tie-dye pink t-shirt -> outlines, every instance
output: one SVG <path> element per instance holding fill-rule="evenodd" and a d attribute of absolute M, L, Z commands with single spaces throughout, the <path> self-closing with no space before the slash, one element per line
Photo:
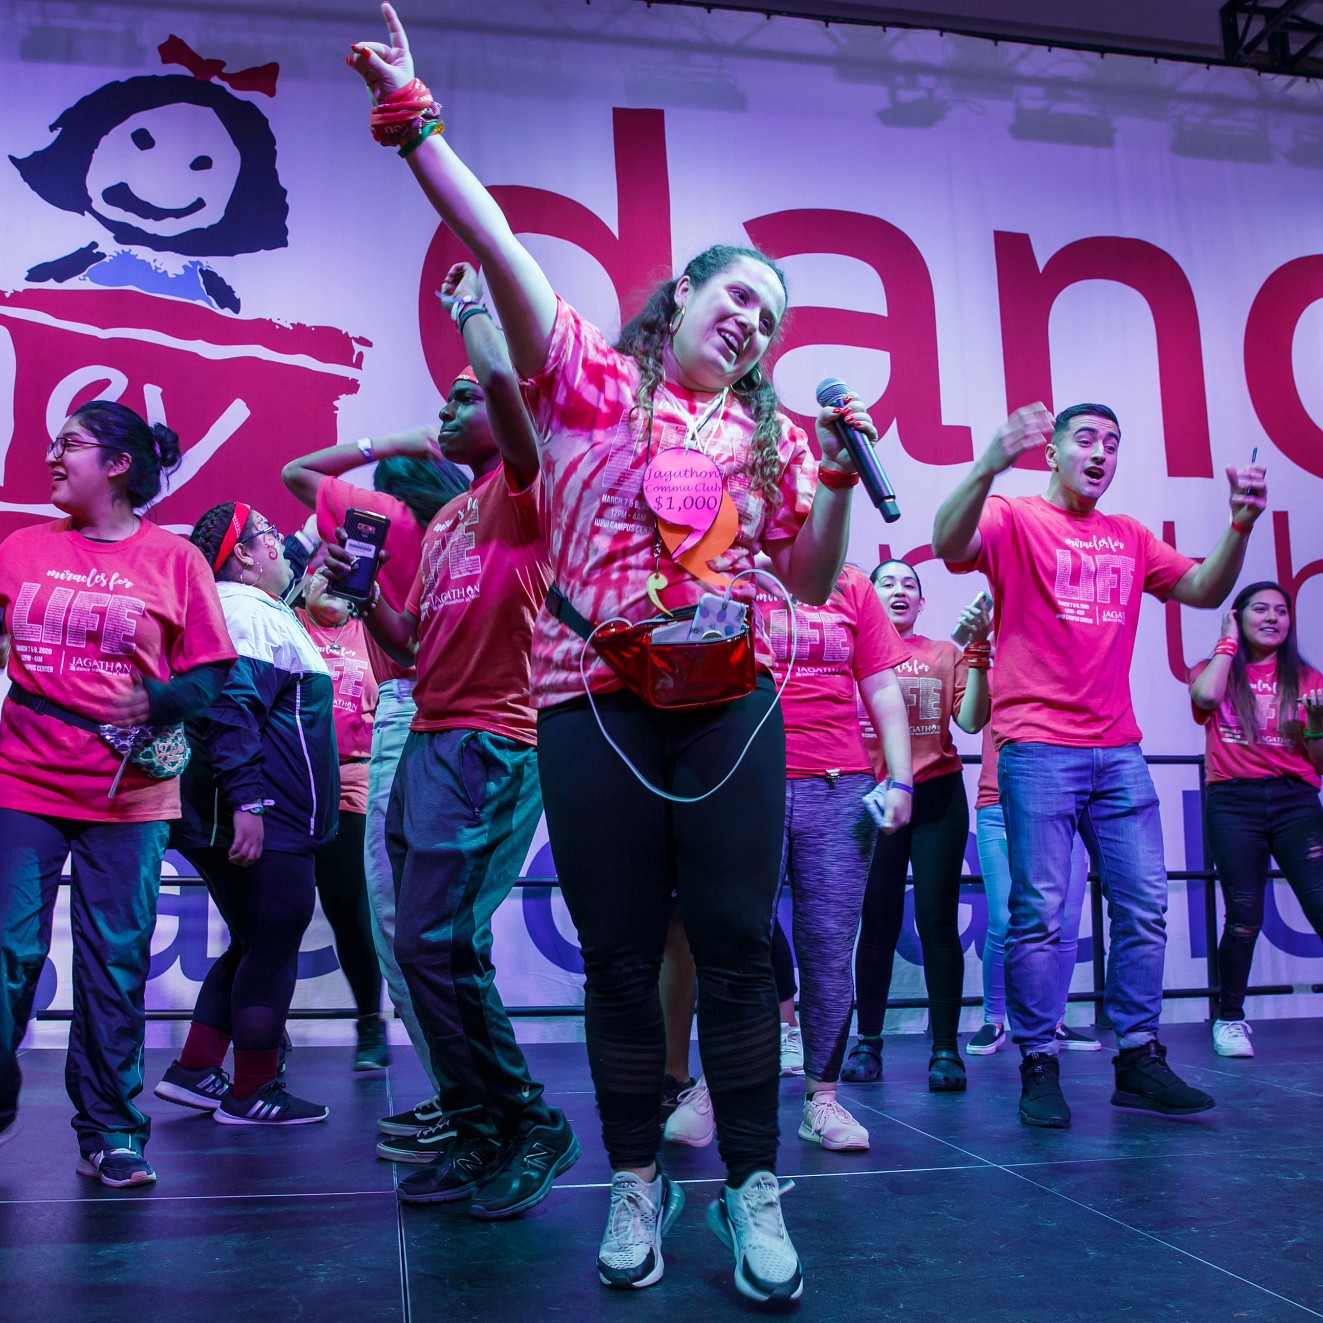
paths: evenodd
<path fill-rule="evenodd" d="M 655 520 L 641 493 L 649 449 L 630 416 L 639 372 L 633 359 L 613 349 L 599 330 L 559 299 L 546 365 L 536 377 L 524 383 L 525 398 L 539 433 L 539 454 L 546 499 L 546 526 L 554 580 L 580 614 L 597 623 L 616 616 L 637 622 L 654 614 L 645 586 L 654 566 L 653 544 Z M 783 418 L 780 442 L 778 492 L 770 502 L 751 487 L 749 454 L 755 421 L 742 400 L 731 392 L 719 417 L 702 430 L 702 446 L 720 468 L 740 521 L 734 544 L 709 565 L 726 576 L 752 567 L 755 550 L 766 544 L 794 538 L 809 514 L 817 481 L 817 466 L 804 431 Z M 533 704 L 540 709 L 569 700 L 585 692 L 579 668 L 585 642 L 543 608 L 536 619 L 533 640 Z M 651 453 L 685 444 L 687 426 L 701 417 L 713 399 L 669 383 L 655 395 Z M 694 604 L 710 588 L 673 562 L 663 548 L 660 567 L 670 582 L 660 596 L 670 608 Z M 623 687 L 590 647 L 582 661 L 593 692 Z M 771 671 L 774 657 L 763 620 L 756 619 L 758 664 Z M 736 595 L 751 601 L 755 592 L 749 579 L 737 585 Z"/>

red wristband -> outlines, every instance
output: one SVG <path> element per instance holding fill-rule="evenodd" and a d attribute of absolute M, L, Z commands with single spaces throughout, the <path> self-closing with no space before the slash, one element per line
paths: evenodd
<path fill-rule="evenodd" d="M 1233 517 L 1230 525 L 1233 530 L 1242 535 L 1247 536 L 1251 533 L 1253 525 L 1240 526 Z"/>
<path fill-rule="evenodd" d="M 1214 647 L 1213 654 L 1231 657 L 1235 657 L 1239 649 L 1239 643 L 1237 639 L 1233 639 L 1228 636 L 1223 636 Z"/>
<path fill-rule="evenodd" d="M 833 490 L 837 490 L 852 487 L 860 482 L 860 474 L 856 471 L 848 471 L 820 468 L 818 472 L 819 482 Z"/>

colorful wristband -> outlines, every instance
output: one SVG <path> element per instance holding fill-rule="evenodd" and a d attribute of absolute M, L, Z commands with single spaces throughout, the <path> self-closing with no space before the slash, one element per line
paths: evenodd
<path fill-rule="evenodd" d="M 820 468 L 818 474 L 819 482 L 832 490 L 838 490 L 855 486 L 860 482 L 860 474 L 856 471 L 848 471 Z"/>
<path fill-rule="evenodd" d="M 1239 650 L 1239 641 L 1224 635 L 1218 642 L 1213 651 L 1214 655 L 1220 655 L 1230 657 L 1236 656 Z"/>
<path fill-rule="evenodd" d="M 1233 518 L 1230 525 L 1233 530 L 1244 536 L 1248 536 L 1252 530 L 1253 524 L 1242 526 Z"/>
<path fill-rule="evenodd" d="M 914 791 L 914 787 L 891 779 L 888 789 L 898 789 L 904 791 L 913 795 Z"/>
<path fill-rule="evenodd" d="M 1311 732 L 1307 730 L 1303 733 L 1306 740 L 1316 740 L 1323 739 L 1323 731 L 1319 732 Z"/>
<path fill-rule="evenodd" d="M 425 123 L 416 137 L 399 148 L 398 155 L 402 158 L 406 158 L 424 142 L 432 133 L 444 131 L 444 123 L 438 119 Z"/>

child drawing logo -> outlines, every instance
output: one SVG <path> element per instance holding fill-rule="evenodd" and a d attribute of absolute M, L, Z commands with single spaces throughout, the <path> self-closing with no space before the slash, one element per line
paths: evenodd
<path fill-rule="evenodd" d="M 189 75 L 146 75 L 104 85 L 65 109 L 50 127 L 58 136 L 49 145 L 25 157 L 10 157 L 26 184 L 55 208 L 88 216 L 106 231 L 114 246 L 107 253 L 97 239 L 71 253 L 38 263 L 26 272 L 30 283 L 62 283 L 79 278 L 107 287 L 129 287 L 193 300 L 238 313 L 241 302 L 233 287 L 203 259 L 286 247 L 288 204 L 276 167 L 276 142 L 267 119 L 255 104 L 233 94 L 236 90 L 274 96 L 279 67 L 274 63 L 226 74 L 224 61 L 203 59 L 174 34 L 157 48 L 163 63 L 183 66 Z"/>

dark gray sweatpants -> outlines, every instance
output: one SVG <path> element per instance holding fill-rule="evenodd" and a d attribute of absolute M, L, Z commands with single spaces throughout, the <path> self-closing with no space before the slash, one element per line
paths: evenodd
<path fill-rule="evenodd" d="M 782 864 L 782 885 L 790 885 L 793 898 L 793 941 L 799 969 L 801 1021 L 805 1055 L 805 1075 L 818 1081 L 836 1082 L 842 1064 L 853 1004 L 852 957 L 877 829 L 862 800 L 877 782 L 870 773 L 844 774 L 832 784 L 824 776 L 788 778 Z"/>

